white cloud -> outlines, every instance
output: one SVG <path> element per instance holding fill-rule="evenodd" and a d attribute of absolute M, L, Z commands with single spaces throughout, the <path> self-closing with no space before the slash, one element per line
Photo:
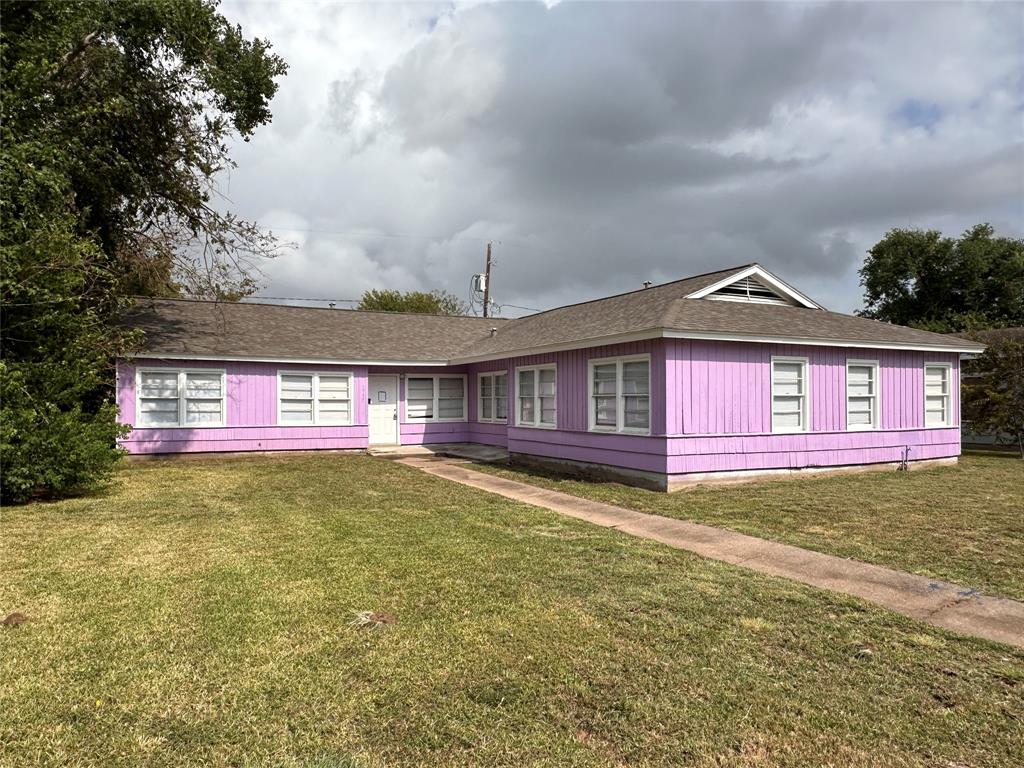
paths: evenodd
<path fill-rule="evenodd" d="M 839 310 L 859 305 L 856 271 L 866 249 L 892 226 L 930 226 L 953 233 L 986 219 L 1007 233 L 1021 234 L 1024 172 L 1024 33 L 1011 6 L 920 4 L 817 5 L 661 4 L 339 5 L 230 3 L 223 10 L 250 34 L 269 38 L 292 67 L 273 103 L 274 122 L 233 152 L 240 165 L 223 183 L 236 212 L 276 226 L 301 245 L 268 267 L 268 294 L 353 297 L 367 287 L 443 288 L 463 296 L 471 273 L 481 268 L 484 241 L 495 239 L 497 301 L 542 308 L 757 258 Z"/>

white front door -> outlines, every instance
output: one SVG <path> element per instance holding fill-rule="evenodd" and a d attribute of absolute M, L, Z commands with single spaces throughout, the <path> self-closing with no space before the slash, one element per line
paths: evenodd
<path fill-rule="evenodd" d="M 368 379 L 369 393 L 369 444 L 374 445 L 394 445 L 399 443 L 398 400 L 398 377 L 394 375 L 370 375 Z"/>

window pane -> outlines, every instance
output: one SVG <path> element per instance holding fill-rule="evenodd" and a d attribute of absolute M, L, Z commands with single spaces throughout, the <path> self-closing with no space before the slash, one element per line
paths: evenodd
<path fill-rule="evenodd" d="M 215 373 L 209 374 L 203 373 L 186 373 L 185 393 L 187 397 L 214 398 L 221 398 L 221 373 Z"/>
<path fill-rule="evenodd" d="M 801 415 L 798 410 L 797 412 L 774 413 L 774 423 L 777 428 L 799 428 L 801 425 Z"/>
<path fill-rule="evenodd" d="M 345 376 L 320 376 L 319 381 L 319 400 L 345 400 L 349 399 L 349 377 Z"/>
<path fill-rule="evenodd" d="M 507 374 L 501 374 L 494 377 L 495 395 L 498 397 L 507 397 Z"/>
<path fill-rule="evenodd" d="M 872 400 L 868 398 L 851 398 L 848 405 L 848 425 L 857 426 L 871 425 L 873 420 L 872 405 Z"/>
<path fill-rule="evenodd" d="M 507 419 L 507 395 L 503 394 L 495 398 L 495 418 L 500 419 Z"/>
<path fill-rule="evenodd" d="M 616 394 L 617 374 L 617 366 L 613 363 L 594 366 L 593 371 L 594 378 L 593 391 L 595 395 L 612 395 Z"/>
<path fill-rule="evenodd" d="M 545 396 L 553 396 L 555 392 L 556 373 L 554 369 L 543 369 L 538 371 L 539 377 L 539 382 L 538 386 L 540 395 Z"/>
<path fill-rule="evenodd" d="M 144 399 L 140 401 L 140 425 L 158 425 L 163 426 L 176 425 L 178 421 L 178 399 Z"/>
<path fill-rule="evenodd" d="M 313 421 L 313 405 L 311 400 L 282 400 L 280 405 L 281 419 L 282 423 L 307 423 L 311 424 Z"/>
<path fill-rule="evenodd" d="M 519 418 L 522 423 L 534 423 L 535 417 L 535 401 L 533 397 L 524 397 L 520 398 L 520 414 Z"/>
<path fill-rule="evenodd" d="M 186 401 L 186 409 L 185 418 L 187 424 L 216 424 L 222 422 L 221 400 L 197 400 L 191 399 Z"/>
<path fill-rule="evenodd" d="M 480 377 L 480 396 L 485 399 L 493 397 L 494 387 L 494 377 L 489 375 Z"/>
<path fill-rule="evenodd" d="M 555 397 L 540 397 L 540 419 L 541 423 L 554 425 L 555 421 Z"/>
<path fill-rule="evenodd" d="M 532 397 L 535 393 L 535 371 L 522 371 L 519 373 L 518 388 L 518 395 L 523 398 L 528 397 Z"/>
<path fill-rule="evenodd" d="M 429 378 L 409 378 L 407 381 L 407 397 L 410 399 L 433 399 L 433 379 Z"/>
<path fill-rule="evenodd" d="M 484 419 L 490 419 L 494 418 L 493 411 L 493 399 L 488 396 L 481 400 L 480 406 L 481 410 L 480 417 Z"/>
<path fill-rule="evenodd" d="M 439 418 L 462 418 L 464 409 L 462 399 L 444 398 L 440 398 L 438 404 Z"/>
<path fill-rule="evenodd" d="M 348 423 L 349 419 L 349 402 L 344 400 L 329 400 L 325 402 L 321 402 L 319 409 L 319 419 L 321 423 Z"/>
<path fill-rule="evenodd" d="M 624 394 L 640 394 L 644 395 L 649 394 L 649 363 L 646 361 L 628 362 L 623 364 L 623 390 Z"/>
<path fill-rule="evenodd" d="M 313 387 L 312 384 L 313 375 L 305 375 L 283 374 L 281 377 L 281 398 L 312 398 Z"/>
<path fill-rule="evenodd" d="M 595 424 L 601 426 L 608 426 L 615 427 L 617 424 L 617 409 L 615 397 L 595 397 Z"/>
<path fill-rule="evenodd" d="M 406 416 L 410 419 L 429 419 L 433 417 L 433 401 L 432 400 L 407 400 L 407 411 Z"/>
<path fill-rule="evenodd" d="M 464 380 L 461 378 L 439 378 L 439 396 L 443 398 L 462 397 L 464 393 Z"/>
<path fill-rule="evenodd" d="M 649 397 L 645 396 L 626 396 L 624 399 L 624 427 L 636 429 L 649 429 L 650 420 L 649 415 Z"/>
<path fill-rule="evenodd" d="M 140 374 L 140 397 L 147 398 L 161 398 L 168 397 L 177 398 L 178 392 L 178 371 L 145 371 Z"/>
<path fill-rule="evenodd" d="M 777 395 L 790 395 L 803 394 L 803 363 L 775 362 L 773 368 L 773 393 Z"/>

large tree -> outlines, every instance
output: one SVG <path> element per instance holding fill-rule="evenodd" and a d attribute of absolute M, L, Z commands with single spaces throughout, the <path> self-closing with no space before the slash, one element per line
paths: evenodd
<path fill-rule="evenodd" d="M 274 240 L 215 204 L 215 176 L 231 164 L 227 144 L 232 135 L 246 137 L 270 119 L 269 102 L 286 67 L 264 40 L 248 39 L 222 16 L 212 0 L 148 0 L 144 2 L 5 2 L 0 39 L 2 82 L 0 169 L 0 399 L 0 492 L 4 500 L 22 500 L 37 493 L 62 494 L 93 486 L 116 461 L 115 439 L 122 431 L 110 400 L 112 356 L 127 349 L 134 339 L 116 326 L 116 314 L 129 295 L 186 293 L 238 297 L 254 287 L 250 259 L 271 253 Z"/>
<path fill-rule="evenodd" d="M 436 290 L 429 292 L 415 291 L 405 292 L 389 289 L 380 289 L 365 291 L 357 308 L 363 310 L 446 315 L 468 315 L 468 306 L 457 297 L 444 291 Z"/>
<path fill-rule="evenodd" d="M 871 249 L 860 274 L 865 293 L 865 316 L 889 322 L 944 332 L 1024 325 L 1024 240 L 996 236 L 990 224 L 979 224 L 955 239 L 933 230 L 893 229 Z"/>

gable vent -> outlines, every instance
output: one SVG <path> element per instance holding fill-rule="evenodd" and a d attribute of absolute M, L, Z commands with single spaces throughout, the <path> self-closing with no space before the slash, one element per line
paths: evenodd
<path fill-rule="evenodd" d="M 789 305 L 795 303 L 780 295 L 754 277 L 745 277 L 724 286 L 705 297 L 710 299 L 749 302 L 766 304 Z"/>

